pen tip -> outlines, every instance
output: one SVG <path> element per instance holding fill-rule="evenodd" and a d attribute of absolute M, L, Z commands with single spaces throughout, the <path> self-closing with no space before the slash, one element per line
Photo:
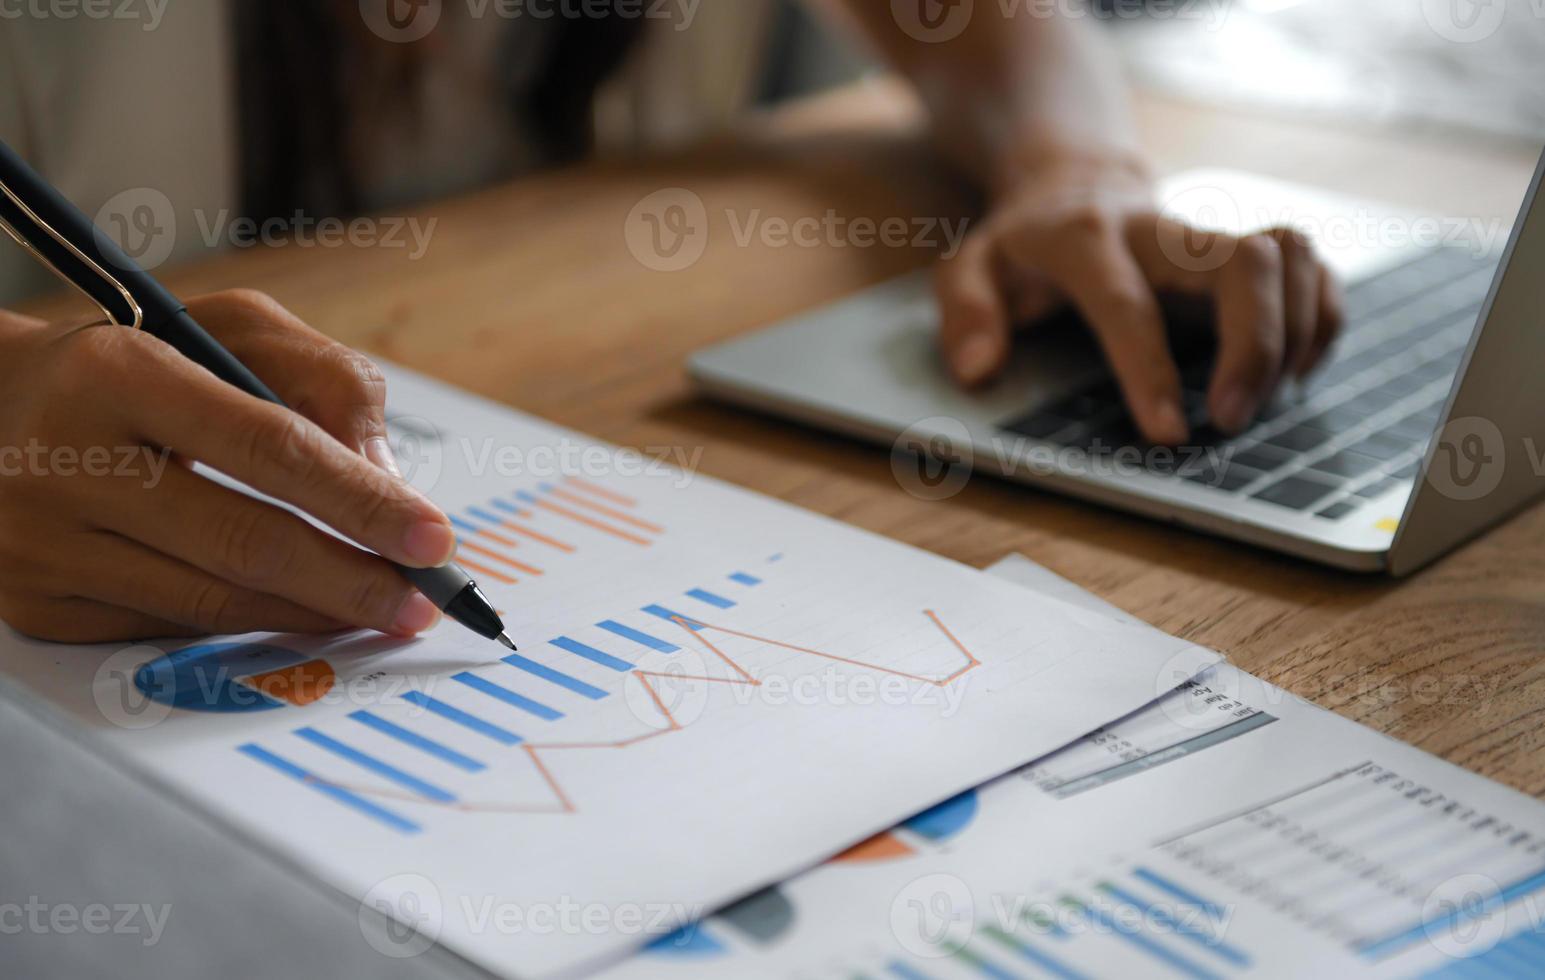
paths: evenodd
<path fill-rule="evenodd" d="M 506 633 L 502 632 L 497 636 L 497 641 L 512 651 L 518 650 L 516 646 Z"/>

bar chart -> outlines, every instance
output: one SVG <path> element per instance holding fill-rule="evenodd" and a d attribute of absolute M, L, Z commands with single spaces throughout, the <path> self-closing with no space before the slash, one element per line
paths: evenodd
<path fill-rule="evenodd" d="M 1151 707 L 1099 729 L 1074 744 L 1022 770 L 1017 775 L 1059 799 L 1068 798 L 1200 752 L 1263 728 L 1276 720 L 1274 716 L 1242 700 L 1238 694 L 1224 691 L 1204 677 L 1185 683 Z"/>
<path fill-rule="evenodd" d="M 309 786 L 325 797 L 389 829 L 411 835 L 424 829 L 424 817 L 398 812 L 393 803 L 430 803 L 449 810 L 497 809 L 512 813 L 566 813 L 576 808 L 542 759 L 542 751 L 619 747 L 668 733 L 678 727 L 656 681 L 683 678 L 639 669 L 640 655 L 679 653 L 691 635 L 709 629 L 696 615 L 723 614 L 737 607 L 765 577 L 736 569 L 678 594 L 669 606 L 653 602 L 628 614 L 596 621 L 583 634 L 554 636 L 546 641 L 546 653 L 519 652 L 502 657 L 497 669 L 462 670 L 437 679 L 433 692 L 417 689 L 402 692 L 395 703 L 354 710 L 327 733 L 306 725 L 293 729 L 291 743 L 246 743 L 236 749 L 245 758 Z M 141 670 L 150 685 L 180 707 L 196 707 L 205 691 L 213 691 L 217 705 L 239 700 L 230 691 L 247 692 L 247 699 L 266 709 L 285 705 L 245 686 L 309 667 L 289 662 L 301 659 L 274 648 L 225 645 L 215 648 L 191 648 Z M 661 724 L 622 741 L 588 744 L 557 741 L 551 735 L 568 715 L 617 696 L 627 682 L 645 685 L 659 707 Z M 491 753 L 512 750 L 523 752 L 550 792 L 545 800 L 497 803 L 467 799 L 436 781 L 436 771 L 448 776 L 483 773 L 492 767 Z M 322 749 L 327 767 L 299 762 L 296 749 Z M 256 682 L 232 663 L 265 670 Z M 702 644 L 711 652 L 718 648 L 706 638 Z M 375 778 L 361 783 L 360 773 Z"/>
<path fill-rule="evenodd" d="M 620 542 L 632 547 L 648 548 L 667 532 L 663 526 L 641 515 L 638 499 L 578 477 L 566 477 L 556 481 L 544 481 L 463 508 L 449 515 L 458 535 L 459 563 L 484 581 L 509 586 L 546 574 L 552 564 L 601 544 Z M 733 602 L 705 589 L 697 598 L 721 609 L 733 607 Z"/>

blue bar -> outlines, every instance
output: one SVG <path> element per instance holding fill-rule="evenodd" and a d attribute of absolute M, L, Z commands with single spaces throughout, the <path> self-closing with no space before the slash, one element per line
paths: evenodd
<path fill-rule="evenodd" d="M 1375 959 L 1422 939 L 1434 928 L 1442 929 L 1462 918 L 1468 918 L 1505 906 L 1516 898 L 1545 888 L 1545 868 L 1503 888 L 1496 897 L 1487 901 L 1482 908 L 1460 907 L 1432 922 L 1420 923 L 1403 932 L 1364 945 L 1357 950 L 1367 958 Z"/>
<path fill-rule="evenodd" d="M 607 697 L 609 693 L 561 672 L 516 654 L 503 658 L 503 662 L 593 700 L 598 700 Z"/>
<path fill-rule="evenodd" d="M 467 511 L 478 518 L 491 524 L 497 525 L 503 522 L 501 518 L 481 508 L 468 506 Z"/>
<path fill-rule="evenodd" d="M 1211 914 L 1222 907 L 1209 902 L 1197 894 L 1145 867 L 1139 866 L 1132 872 L 1135 877 L 1165 892 L 1178 899 L 1183 903 L 1204 909 Z"/>
<path fill-rule="evenodd" d="M 1007 945 L 1025 959 L 1061 980 L 1092 980 L 1089 976 L 1078 971 L 1064 964 L 1059 960 L 1037 949 L 1028 943 L 1002 930 L 992 929 L 989 935 Z"/>
<path fill-rule="evenodd" d="M 491 682 L 475 674 L 468 672 L 462 672 L 452 676 L 451 679 L 550 722 L 564 717 L 562 713 Z"/>
<path fill-rule="evenodd" d="M 679 647 L 611 620 L 607 620 L 597 624 L 598 627 L 621 637 L 663 653 L 673 653 L 678 651 Z"/>
<path fill-rule="evenodd" d="M 753 586 L 761 584 L 761 579 L 742 572 L 738 572 L 728 576 L 731 580 L 743 585 L 749 586 Z"/>
<path fill-rule="evenodd" d="M 381 733 L 468 772 L 477 772 L 487 768 L 484 764 L 437 742 L 395 724 L 365 710 L 352 712 L 349 717 Z"/>
<path fill-rule="evenodd" d="M 728 609 L 733 607 L 737 604 L 731 600 L 699 588 L 695 588 L 686 592 L 687 596 L 721 609 Z"/>
<path fill-rule="evenodd" d="M 902 980 L 929 980 L 928 976 L 900 961 L 892 961 L 886 965 L 889 972 Z"/>
<path fill-rule="evenodd" d="M 496 508 L 512 514 L 519 515 L 524 513 L 521 509 L 510 503 L 501 499 L 496 499 L 491 501 L 491 505 Z"/>
<path fill-rule="evenodd" d="M 383 823 L 392 828 L 405 833 L 417 833 L 421 830 L 420 826 L 343 788 L 329 784 L 306 770 L 253 744 L 239 746 L 238 751 L 283 773 L 340 802 Z"/>
<path fill-rule="evenodd" d="M 1099 920 L 1100 924 L 1145 953 L 1176 970 L 1198 980 L 1221 980 L 1220 976 L 1175 953 L 1148 937 L 1134 930 L 1125 929 L 1104 912 L 1092 904 L 1088 904 L 1084 906 L 1087 915 Z"/>
<path fill-rule="evenodd" d="M 683 615 L 660 605 L 650 605 L 645 607 L 641 611 L 659 618 L 677 626 L 684 625 L 694 631 L 702 629 L 703 625 L 691 617 Z"/>
<path fill-rule="evenodd" d="M 538 502 L 538 498 L 525 490 L 515 492 L 516 497 L 524 502 L 534 504 Z"/>
<path fill-rule="evenodd" d="M 454 527 L 468 533 L 478 533 L 481 529 L 467 521 L 454 515 L 449 515 L 450 521 Z"/>
<path fill-rule="evenodd" d="M 426 798 L 437 802 L 448 803 L 456 801 L 454 795 L 335 739 L 311 727 L 306 727 L 294 731 L 297 736 L 367 770 Z"/>
<path fill-rule="evenodd" d="M 1139 909 L 1159 923 L 1188 938 L 1232 964 L 1244 969 L 1251 965 L 1250 957 L 1238 949 L 1219 940 L 1215 941 L 1208 933 L 1182 923 L 1166 910 L 1149 904 L 1141 898 L 1111 883 L 1103 883 L 1102 888 L 1121 901 Z"/>
<path fill-rule="evenodd" d="M 491 724 L 457 708 L 416 691 L 411 691 L 403 696 L 404 700 L 421 707 L 439 716 L 506 745 L 516 745 L 522 741 L 520 736 Z"/>
<path fill-rule="evenodd" d="M 567 637 L 560 637 L 549 641 L 551 645 L 616 671 L 625 672 L 634 669 L 634 664 L 612 656 L 592 647 Z"/>
<path fill-rule="evenodd" d="M 963 950 L 958 950 L 957 954 L 968 964 L 982 974 L 995 980 L 1020 980 L 1015 974 L 988 961 L 974 954 L 965 954 Z"/>

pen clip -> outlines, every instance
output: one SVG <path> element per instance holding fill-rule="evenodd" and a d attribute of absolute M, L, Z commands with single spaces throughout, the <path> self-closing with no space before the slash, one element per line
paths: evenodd
<path fill-rule="evenodd" d="M 0 227 L 20 246 L 63 281 L 82 294 L 102 312 L 108 323 L 140 330 L 144 321 L 143 311 L 130 292 L 121 282 L 42 219 L 1 180 L 0 193 L 31 222 L 77 259 L 103 282 L 120 295 L 133 315 L 132 323 L 122 324 L 106 306 L 87 289 L 67 275 L 24 234 L 0 213 Z"/>

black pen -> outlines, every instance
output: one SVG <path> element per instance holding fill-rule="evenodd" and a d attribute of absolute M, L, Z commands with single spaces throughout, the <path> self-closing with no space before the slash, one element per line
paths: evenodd
<path fill-rule="evenodd" d="M 246 367 L 216 341 L 188 314 L 186 306 L 121 251 L 117 244 L 4 143 L 0 141 L 0 224 L 24 248 L 85 295 L 114 323 L 144 330 L 247 394 L 283 406 L 283 401 Z M 452 564 L 440 568 L 420 569 L 396 565 L 398 572 L 447 616 L 484 637 L 515 649 L 496 610 L 466 571 Z"/>

